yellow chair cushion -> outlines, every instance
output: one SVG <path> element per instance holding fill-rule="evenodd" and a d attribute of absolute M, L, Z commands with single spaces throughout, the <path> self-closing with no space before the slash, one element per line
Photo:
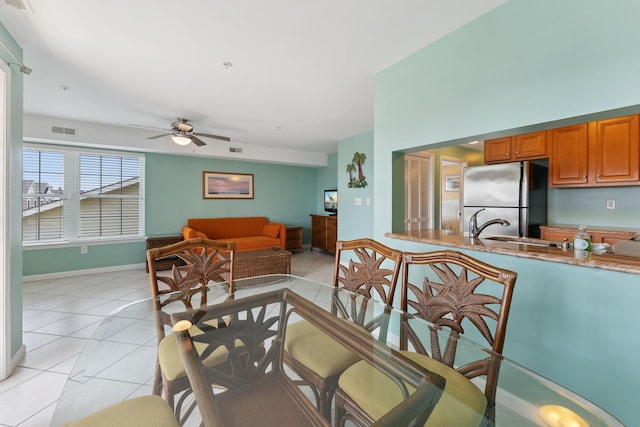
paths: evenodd
<path fill-rule="evenodd" d="M 446 381 L 444 392 L 428 420 L 424 426 L 443 426 L 454 425 L 458 427 L 471 426 L 479 426 L 483 418 L 487 402 L 483 392 L 468 379 L 457 371 L 425 355 L 406 351 L 400 352 L 421 366 L 444 377 Z M 400 388 L 387 376 L 368 363 L 361 361 L 348 368 L 340 377 L 337 385 L 370 416 L 377 420 L 403 401 Z M 410 389 L 411 394 L 416 389 Z"/>
<path fill-rule="evenodd" d="M 164 337 L 160 342 L 158 348 L 158 357 L 161 369 L 166 379 L 170 381 L 186 376 L 186 372 L 175 335 L 173 332 Z M 207 366 L 216 366 L 226 361 L 228 354 L 228 350 L 222 346 L 213 351 L 203 362 Z M 195 349 L 200 355 L 206 349 L 207 345 L 199 342 L 194 342 Z M 194 325 L 189 330 L 190 336 L 196 336 L 204 333 Z M 236 340 L 236 346 L 242 346 L 243 344 L 240 340 Z"/>
<path fill-rule="evenodd" d="M 80 420 L 64 424 L 64 427 L 107 427 L 120 426 L 143 427 L 178 427 L 179 425 L 171 409 L 164 399 L 158 396 L 150 395 L 130 399 L 110 406 L 96 412 Z"/>
<path fill-rule="evenodd" d="M 284 347 L 291 357 L 301 364 L 310 369 L 322 378 L 328 378 L 338 374 L 351 365 L 357 362 L 360 358 L 356 355 L 306 320 L 301 320 L 287 326 L 285 337 L 285 343 Z M 362 330 L 368 333 L 365 328 L 360 327 L 352 322 L 345 320 L 349 324 Z"/>

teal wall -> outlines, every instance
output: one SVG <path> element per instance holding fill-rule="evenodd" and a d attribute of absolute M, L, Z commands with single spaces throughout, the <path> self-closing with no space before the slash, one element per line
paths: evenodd
<path fill-rule="evenodd" d="M 604 0 L 585 2 L 578 0 L 512 0 L 378 74 L 375 80 L 374 169 L 373 196 L 376 201 L 392 199 L 393 205 L 377 203 L 374 212 L 374 237 L 389 245 L 403 250 L 426 251 L 440 247 L 388 239 L 383 236 L 396 225 L 401 178 L 394 167 L 400 153 L 449 141 L 470 140 L 528 128 L 536 125 L 640 104 L 640 56 L 636 53 L 640 40 L 640 2 L 628 0 Z M 477 252 L 469 252 L 480 259 L 519 272 L 506 340 L 505 354 L 604 407 L 628 425 L 639 425 L 640 407 L 631 400 L 640 394 L 640 375 L 634 355 L 640 354 L 640 342 L 627 328 L 640 323 L 640 315 L 632 303 L 640 299 L 640 276 Z M 640 186 L 622 189 L 607 189 L 591 197 L 588 190 L 556 190 L 549 194 L 561 212 L 553 221 L 575 222 L 574 218 L 609 225 L 609 219 L 631 226 L 632 217 L 640 197 Z M 598 210 L 576 216 L 576 211 L 600 207 L 600 197 L 615 193 L 619 208 L 612 217 Z"/>
<path fill-rule="evenodd" d="M 333 153 L 328 155 L 327 162 L 327 166 L 322 168 L 317 168 L 317 184 L 316 189 L 317 193 L 316 202 L 316 210 L 310 213 L 319 214 L 325 214 L 324 210 L 323 197 L 325 189 L 338 189 L 337 175 L 336 171 L 338 158 L 338 153 Z M 338 203 L 340 207 L 340 193 L 339 191 Z M 309 241 L 310 243 L 310 236 Z"/>
<path fill-rule="evenodd" d="M 10 303 L 9 324 L 11 329 L 9 338 L 11 357 L 15 355 L 22 346 L 22 261 L 21 226 L 22 162 L 23 103 L 23 80 L 24 76 L 18 69 L 17 65 L 11 65 L 11 80 L 9 106 L 9 143 L 8 152 L 10 163 L 9 182 L 10 190 L 9 194 L 5 194 L 9 205 L 8 222 L 13 225 L 7 229 L 9 244 L 10 274 L 9 291 Z M 22 59 L 22 50 L 13 39 L 2 24 L 0 24 L 0 38 L 13 52 L 18 58 Z M 6 62 L 16 62 L 4 49 L 0 49 L 0 59 Z"/>
<path fill-rule="evenodd" d="M 147 236 L 178 235 L 189 217 L 266 216 L 271 220 L 287 224 L 303 226 L 303 242 L 310 243 L 310 223 L 309 214 L 317 211 L 317 200 L 322 196 L 317 191 L 319 176 L 326 186 L 333 175 L 335 184 L 335 165 L 324 168 L 316 168 L 282 165 L 155 154 L 147 154 L 145 162 L 146 167 L 145 198 L 145 224 Z M 145 263 L 145 242 L 107 245 L 89 245 L 87 254 L 80 254 L 80 247 L 31 250 L 24 251 L 24 276 L 141 263 Z M 254 200 L 205 200 L 202 196 L 203 171 L 254 173 Z"/>
<path fill-rule="evenodd" d="M 373 132 L 367 132 L 339 141 L 337 173 L 338 179 L 339 202 L 338 239 L 347 240 L 373 236 L 373 212 L 376 201 L 373 196 L 374 168 L 374 154 L 373 145 L 374 141 Z M 346 171 L 347 165 L 352 163 L 355 152 L 363 153 L 367 156 L 362 166 L 363 174 L 367 182 L 367 186 L 362 188 L 348 188 L 349 176 Z M 361 201 L 361 205 L 356 205 L 356 199 Z M 384 203 L 385 199 L 381 199 L 380 203 Z M 370 204 L 366 205 L 369 198 Z"/>

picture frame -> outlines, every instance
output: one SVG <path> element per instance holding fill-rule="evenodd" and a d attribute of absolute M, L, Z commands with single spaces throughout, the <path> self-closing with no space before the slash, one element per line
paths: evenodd
<path fill-rule="evenodd" d="M 445 176 L 445 191 L 450 192 L 455 191 L 459 191 L 460 189 L 460 176 L 458 175 L 452 175 L 450 176 Z"/>
<path fill-rule="evenodd" d="M 254 199 L 254 174 L 203 171 L 203 199 Z"/>

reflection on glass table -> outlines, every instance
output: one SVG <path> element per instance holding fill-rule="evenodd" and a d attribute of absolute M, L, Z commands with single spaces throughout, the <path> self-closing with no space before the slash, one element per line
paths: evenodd
<path fill-rule="evenodd" d="M 57 426 L 86 416 L 100 409 L 133 397 L 151 394 L 157 355 L 157 345 L 154 301 L 150 298 L 127 305 L 110 315 L 95 332 L 80 356 L 66 384 L 55 412 L 52 425 Z M 363 297 L 342 290 L 336 292 L 332 286 L 290 275 L 273 275 L 236 281 L 236 290 L 233 304 L 243 304 L 246 297 L 266 295 L 274 290 L 289 289 L 294 295 L 277 301 L 307 307 L 303 314 L 320 320 L 330 318 L 328 332 L 341 337 L 341 345 L 350 346 L 349 339 L 371 346 L 373 364 L 378 358 L 385 369 L 396 369 L 397 373 L 409 371 L 427 376 L 424 370 L 393 351 L 400 348 L 400 332 L 402 325 L 410 325 L 428 352 L 436 340 L 443 345 L 449 336 L 446 328 L 438 329 L 426 322 L 374 301 L 365 301 Z M 622 426 L 615 418 L 600 408 L 558 385 L 507 359 L 495 358 L 499 365 L 495 414 L 495 426 L 559 426 L 563 425 Z M 492 357 L 489 351 L 464 336 L 457 340 L 454 367 L 469 361 Z M 294 312 L 286 316 L 277 311 L 273 324 L 282 323 L 283 328 L 276 327 L 269 339 L 263 340 L 265 352 L 276 349 L 274 338 L 286 333 L 286 325 L 306 317 Z M 209 286 L 208 305 L 213 310 L 225 310 L 231 306 L 227 288 L 223 283 Z M 358 329 L 341 320 L 335 321 L 332 309 L 336 307 L 336 301 L 348 310 L 357 310 L 363 308 L 361 322 L 365 327 Z M 373 330 L 371 337 L 377 338 L 386 337 L 380 344 L 374 339 L 361 338 L 367 336 L 366 325 L 381 315 L 385 317 L 386 335 Z M 186 425 L 199 425 L 201 421 L 197 406 Z M 222 393 L 234 385 L 227 382 L 213 387 L 214 394 Z M 315 403 L 314 397 L 305 386 L 301 388 L 312 408 Z M 182 314 L 175 312 L 174 318 L 190 318 L 198 322 L 193 313 Z M 483 378 L 472 380 L 481 389 Z M 216 311 L 216 315 L 229 321 L 230 312 L 223 316 Z M 283 371 L 296 380 L 285 364 Z M 387 356 L 375 358 L 376 352 Z M 193 403 L 195 399 L 191 396 L 186 400 Z M 358 353 L 360 358 L 366 358 L 363 353 Z M 450 425 L 456 425 L 455 418 Z"/>

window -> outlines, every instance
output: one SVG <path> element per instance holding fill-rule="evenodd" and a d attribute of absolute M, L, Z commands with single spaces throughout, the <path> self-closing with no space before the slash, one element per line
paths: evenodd
<path fill-rule="evenodd" d="M 71 242 L 82 240 L 116 239 L 120 237 L 144 237 L 144 178 L 144 157 L 140 155 L 115 153 L 104 151 L 79 150 L 71 148 L 24 145 L 23 154 L 23 243 L 56 242 Z"/>

